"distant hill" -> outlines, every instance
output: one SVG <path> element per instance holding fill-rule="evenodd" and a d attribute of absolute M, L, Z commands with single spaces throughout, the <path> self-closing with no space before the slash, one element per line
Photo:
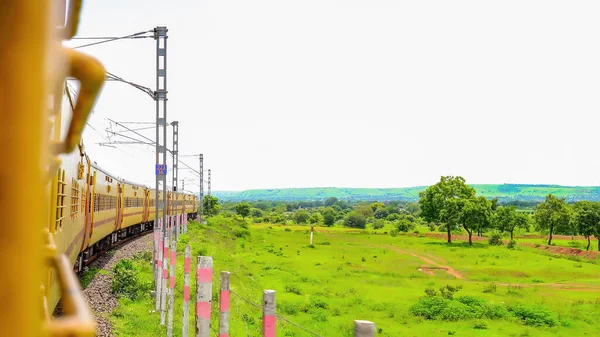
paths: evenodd
<path fill-rule="evenodd" d="M 251 201 L 263 200 L 276 201 L 298 201 L 323 200 L 329 197 L 334 197 L 345 200 L 367 200 L 390 201 L 394 200 L 411 201 L 418 201 L 418 193 L 426 189 L 426 185 L 406 188 L 336 188 L 332 187 L 322 188 L 295 188 L 252 190 L 233 192 L 213 192 L 213 195 L 225 201 L 240 201 L 244 200 Z M 559 197 L 563 197 L 570 201 L 587 200 L 600 201 L 600 187 L 563 186 L 553 185 L 493 184 L 483 184 L 479 185 L 470 185 L 477 190 L 477 194 L 491 198 L 495 197 L 504 202 L 516 200 L 529 201 L 542 201 L 547 194 L 553 194 Z"/>

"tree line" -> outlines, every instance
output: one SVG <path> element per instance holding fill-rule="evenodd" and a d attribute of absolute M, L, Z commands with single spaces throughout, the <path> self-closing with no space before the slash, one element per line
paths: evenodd
<path fill-rule="evenodd" d="M 587 240 L 587 250 L 589 250 L 592 235 L 598 240 L 598 248 L 600 252 L 600 202 L 584 201 L 578 201 L 571 205 L 567 203 L 565 199 L 549 194 L 544 201 L 536 205 L 532 216 L 525 213 L 518 213 L 516 206 L 499 206 L 496 199 L 489 200 L 484 197 L 476 196 L 475 190 L 465 183 L 465 179 L 459 176 L 443 176 L 438 183 L 429 187 L 419 195 L 420 215 L 424 220 L 442 224 L 446 228 L 449 244 L 452 238 L 451 231 L 461 226 L 469 234 L 469 243 L 472 244 L 472 235 L 475 230 L 479 235 L 488 228 L 510 233 L 512 242 L 515 228 L 527 228 L 532 223 L 537 231 L 548 232 L 548 245 L 552 244 L 553 234 L 583 235 Z"/>
<path fill-rule="evenodd" d="M 240 215 L 245 219 L 251 216 L 253 223 L 307 224 L 329 226 L 341 226 L 363 229 L 368 225 L 374 229 L 389 228 L 390 235 L 414 230 L 419 226 L 428 226 L 431 231 L 438 230 L 447 232 L 447 241 L 451 244 L 453 231 L 464 230 L 468 235 L 470 245 L 473 241 L 473 235 L 480 236 L 489 233 L 506 233 L 513 242 L 516 230 L 535 230 L 548 234 L 548 245 L 552 244 L 553 234 L 580 235 L 586 237 L 589 251 L 592 237 L 598 239 L 598 250 L 600 250 L 600 202 L 581 201 L 570 204 L 563 198 L 558 198 L 551 194 L 547 196 L 543 202 L 537 203 L 513 201 L 501 204 L 496 198 L 490 199 L 476 195 L 476 190 L 467 184 L 461 176 L 442 176 L 440 181 L 420 193 L 418 202 L 391 201 L 386 203 L 375 201 L 347 201 L 332 197 L 325 200 L 294 202 L 273 201 L 225 202 L 219 205 L 223 212 Z"/>

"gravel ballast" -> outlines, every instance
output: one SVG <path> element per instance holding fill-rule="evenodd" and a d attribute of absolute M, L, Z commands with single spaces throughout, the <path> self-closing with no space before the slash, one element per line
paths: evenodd
<path fill-rule="evenodd" d="M 152 233 L 149 233 L 124 244 L 114 249 L 114 253 L 106 253 L 90 264 L 89 268 L 96 268 L 106 271 L 101 273 L 97 273 L 95 277 L 84 290 L 84 294 L 95 316 L 97 325 L 96 335 L 102 337 L 113 336 L 112 327 L 108 318 L 114 308 L 118 306 L 118 299 L 111 294 L 111 285 L 113 276 L 112 271 L 116 263 L 121 260 L 130 258 L 140 252 L 152 250 Z"/>

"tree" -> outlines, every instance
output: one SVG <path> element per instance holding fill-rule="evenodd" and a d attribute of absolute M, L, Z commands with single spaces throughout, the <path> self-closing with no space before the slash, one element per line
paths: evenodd
<path fill-rule="evenodd" d="M 600 225 L 600 203 L 587 201 L 578 201 L 573 206 L 573 216 L 571 219 L 573 225 L 577 230 L 577 232 L 586 237 L 587 241 L 586 251 L 590 249 L 590 238 L 593 234 L 597 238 L 599 237 L 598 232 Z M 598 249 L 600 252 L 600 237 L 598 240 Z"/>
<path fill-rule="evenodd" d="M 413 202 L 407 204 L 406 209 L 408 212 L 414 215 L 418 215 L 420 212 L 420 208 L 419 203 Z"/>
<path fill-rule="evenodd" d="M 442 176 L 439 182 L 429 187 L 424 191 L 419 193 L 419 204 L 421 211 L 421 215 L 427 222 L 444 223 L 446 227 L 448 236 L 448 243 L 451 243 L 451 230 L 457 227 L 459 223 L 464 199 L 471 199 L 475 197 L 475 190 L 466 184 L 464 178 L 459 176 L 455 177 L 451 176 Z"/>
<path fill-rule="evenodd" d="M 315 212 L 310 216 L 309 221 L 312 224 L 317 225 L 323 223 L 324 218 L 320 212 Z"/>
<path fill-rule="evenodd" d="M 326 207 L 322 212 L 323 218 L 323 222 L 325 226 L 333 226 L 336 216 L 336 211 L 331 207 Z"/>
<path fill-rule="evenodd" d="M 367 218 L 373 216 L 373 212 L 372 208 L 368 205 L 358 205 L 354 207 L 354 212 L 360 213 L 364 218 Z"/>
<path fill-rule="evenodd" d="M 210 195 L 205 195 L 203 199 L 203 209 L 204 215 L 216 215 L 221 208 L 221 206 L 218 198 Z M 210 201 L 210 208 L 209 205 L 209 199 Z"/>
<path fill-rule="evenodd" d="M 338 202 L 338 198 L 334 197 L 330 197 L 325 200 L 324 205 L 329 207 L 330 206 L 331 206 Z"/>
<path fill-rule="evenodd" d="M 365 218 L 361 213 L 354 211 L 353 211 L 348 214 L 344 220 L 344 226 L 354 228 L 360 228 L 364 229 L 366 226 L 366 222 Z"/>
<path fill-rule="evenodd" d="M 491 212 L 491 202 L 481 195 L 480 197 L 472 199 L 464 199 L 462 207 L 462 212 L 460 220 L 464 228 L 467 232 L 469 236 L 469 245 L 472 245 L 472 234 L 474 229 L 485 224 L 490 222 Z"/>
<path fill-rule="evenodd" d="M 255 218 L 259 218 L 264 216 L 264 214 L 262 210 L 257 208 L 252 208 L 250 211 L 250 215 Z"/>
<path fill-rule="evenodd" d="M 538 204 L 534 213 L 534 219 L 537 225 L 538 230 L 549 230 L 549 234 L 548 245 L 551 245 L 552 239 L 552 235 L 555 230 L 561 230 L 568 227 L 570 220 L 570 210 L 564 198 L 558 198 L 551 194 L 549 194 L 542 203 Z"/>
<path fill-rule="evenodd" d="M 305 210 L 298 210 L 294 215 L 294 219 L 297 224 L 303 224 L 307 222 L 310 216 L 310 214 Z"/>
<path fill-rule="evenodd" d="M 385 219 L 388 215 L 389 214 L 386 208 L 378 208 L 374 213 L 374 217 L 377 219 Z"/>
<path fill-rule="evenodd" d="M 374 213 L 375 211 L 376 213 L 377 209 L 381 208 L 385 209 L 386 205 L 380 202 L 373 202 L 375 203 L 372 203 L 369 205 L 372 209 Z"/>
<path fill-rule="evenodd" d="M 237 213 L 238 214 L 242 216 L 245 221 L 245 217 L 249 215 L 250 213 L 250 208 L 251 210 L 250 204 L 249 204 L 245 202 L 241 202 L 237 204 L 236 204 L 234 208 Z"/>
<path fill-rule="evenodd" d="M 529 219 L 527 215 L 522 213 L 518 213 L 515 206 L 499 206 L 497 209 L 492 221 L 495 228 L 501 231 L 510 233 L 510 239 L 512 242 L 514 235 L 514 228 L 526 228 L 529 222 Z"/>

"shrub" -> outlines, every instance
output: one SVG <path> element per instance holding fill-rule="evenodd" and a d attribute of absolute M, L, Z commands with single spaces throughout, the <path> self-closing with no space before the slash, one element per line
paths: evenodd
<path fill-rule="evenodd" d="M 380 229 L 384 227 L 384 221 L 380 219 L 376 221 L 373 223 L 373 227 L 375 231 L 376 230 Z"/>
<path fill-rule="evenodd" d="M 416 316 L 422 317 L 426 319 L 433 319 L 437 318 L 440 314 L 447 306 L 449 301 L 442 298 L 435 296 L 437 297 L 424 297 L 420 298 L 417 302 L 408 309 L 410 313 Z"/>
<path fill-rule="evenodd" d="M 366 225 L 366 220 L 364 216 L 362 214 L 355 211 L 351 211 L 344 220 L 344 226 L 346 227 L 355 228 L 359 228 L 364 229 Z"/>
<path fill-rule="evenodd" d="M 437 231 L 438 229 L 436 225 L 434 224 L 436 223 L 430 222 L 428 225 L 430 231 L 433 232 Z"/>
<path fill-rule="evenodd" d="M 483 293 L 496 293 L 497 289 L 497 287 L 495 283 L 490 283 L 484 287 Z"/>
<path fill-rule="evenodd" d="M 237 228 L 233 230 L 233 235 L 238 238 L 245 238 L 250 236 L 250 231 L 246 229 L 237 229 Z"/>
<path fill-rule="evenodd" d="M 149 292 L 151 285 L 142 283 L 138 277 L 138 272 L 131 260 L 124 259 L 118 262 L 113 269 L 114 275 L 111 286 L 111 292 L 118 297 L 125 297 L 134 300 L 138 298 L 147 291 Z"/>
<path fill-rule="evenodd" d="M 517 304 L 517 305 L 510 307 L 509 310 L 513 315 L 521 320 L 525 325 L 536 326 L 549 326 L 551 327 L 556 325 L 556 319 L 553 313 L 551 312 L 545 307 L 537 305 L 531 305 Z"/>
<path fill-rule="evenodd" d="M 311 300 L 310 306 L 314 308 L 327 309 L 329 306 L 325 301 L 319 298 L 314 298 L 316 299 Z"/>
<path fill-rule="evenodd" d="M 293 285 L 286 285 L 284 289 L 286 293 L 287 292 L 292 293 L 297 295 L 301 295 L 301 291 L 296 285 L 292 284 Z"/>
<path fill-rule="evenodd" d="M 447 285 L 445 286 L 440 288 L 440 292 L 441 296 L 445 299 L 452 300 L 455 293 L 462 289 L 462 285 L 456 286 Z"/>
<path fill-rule="evenodd" d="M 487 323 L 486 321 L 480 320 L 476 320 L 474 324 L 474 328 L 476 329 L 480 329 L 484 330 L 488 328 Z"/>
<path fill-rule="evenodd" d="M 495 233 L 491 235 L 488 241 L 490 245 L 497 246 L 499 246 L 503 244 L 502 238 L 500 234 L 499 233 Z"/>
<path fill-rule="evenodd" d="M 389 236 L 395 237 L 397 236 L 399 232 L 398 229 L 394 228 L 392 229 L 391 229 L 389 233 L 391 235 Z"/>
<path fill-rule="evenodd" d="M 515 249 L 516 247 L 516 242 L 515 240 L 511 240 L 507 245 L 507 248 L 510 249 Z"/>
<path fill-rule="evenodd" d="M 330 245 L 332 244 L 328 241 L 323 241 L 325 242 L 317 243 L 319 245 Z"/>
<path fill-rule="evenodd" d="M 289 228 L 285 228 L 284 231 L 289 232 L 293 231 Z"/>
<path fill-rule="evenodd" d="M 472 310 L 466 305 L 460 302 L 456 301 L 448 301 L 446 306 L 444 308 L 440 313 L 439 318 L 445 321 L 456 321 L 464 319 L 470 319 L 474 317 Z"/>
<path fill-rule="evenodd" d="M 433 297 L 437 295 L 437 294 L 436 290 L 430 287 L 429 287 L 425 289 L 425 292 L 426 296 Z"/>

